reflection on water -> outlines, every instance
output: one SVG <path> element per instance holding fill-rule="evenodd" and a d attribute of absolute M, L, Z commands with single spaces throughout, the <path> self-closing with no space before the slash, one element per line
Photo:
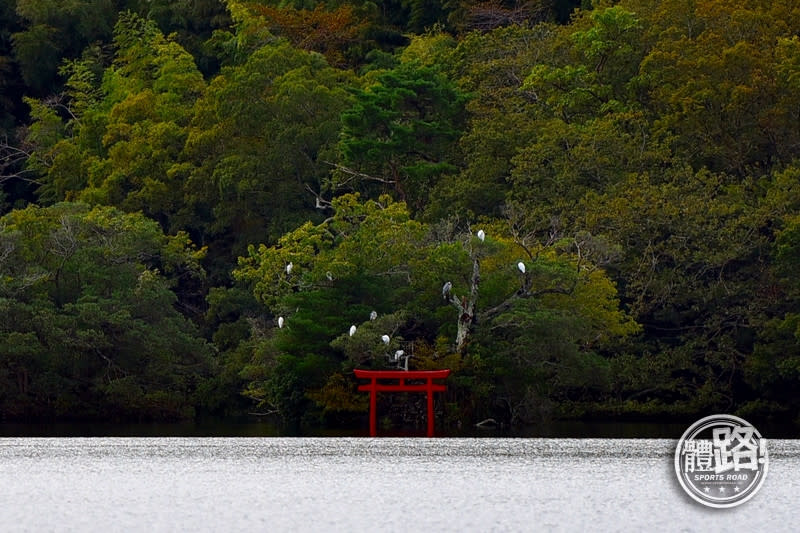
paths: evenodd
<path fill-rule="evenodd" d="M 675 481 L 672 459 L 676 441 L 663 439 L 542 439 L 250 438 L 8 438 L 0 439 L 0 500 L 3 504 L 3 531 L 141 531 L 493 531 L 576 530 L 609 531 L 703 531 L 713 529 L 786 531 L 795 530 L 797 493 L 800 488 L 800 441 L 770 441 L 770 467 L 766 483 L 754 498 L 740 507 L 726 510 L 705 509 L 687 497 Z"/>

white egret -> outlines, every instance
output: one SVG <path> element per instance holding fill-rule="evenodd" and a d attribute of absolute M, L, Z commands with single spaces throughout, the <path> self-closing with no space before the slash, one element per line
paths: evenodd
<path fill-rule="evenodd" d="M 484 242 L 485 238 L 485 233 L 483 230 L 479 230 L 477 233 L 477 235 L 478 239 L 482 242 Z"/>
<path fill-rule="evenodd" d="M 443 299 L 445 299 L 446 300 L 448 295 L 452 289 L 452 283 L 449 281 L 444 284 L 444 285 L 442 289 L 442 293 Z"/>
<path fill-rule="evenodd" d="M 373 310 L 370 314 L 370 315 L 369 319 L 374 321 L 377 317 L 377 312 Z"/>
<path fill-rule="evenodd" d="M 279 329 L 280 328 L 282 328 L 284 324 L 284 317 L 280 316 L 277 321 Z"/>
<path fill-rule="evenodd" d="M 390 343 L 390 339 L 389 335 L 384 334 L 381 338 L 384 344 L 388 345 Z"/>
<path fill-rule="evenodd" d="M 525 264 L 521 261 L 517 263 L 517 267 L 523 275 L 526 271 L 526 268 Z"/>
<path fill-rule="evenodd" d="M 351 325 L 350 329 L 349 330 L 349 335 L 351 338 L 355 334 L 357 329 L 355 325 Z"/>
<path fill-rule="evenodd" d="M 394 355 L 394 360 L 397 361 L 404 355 L 404 350 L 397 350 Z"/>
<path fill-rule="evenodd" d="M 326 272 L 326 277 L 328 280 L 329 281 L 333 281 L 333 276 L 331 272 L 329 271 Z"/>
<path fill-rule="evenodd" d="M 291 275 L 291 273 L 293 268 L 293 264 L 294 263 L 290 262 L 286 265 L 285 270 L 285 271 L 287 275 Z"/>

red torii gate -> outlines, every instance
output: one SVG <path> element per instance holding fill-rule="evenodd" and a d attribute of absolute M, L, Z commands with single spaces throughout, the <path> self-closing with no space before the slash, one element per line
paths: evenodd
<path fill-rule="evenodd" d="M 370 391 L 370 436 L 377 436 L 376 410 L 377 412 L 376 402 L 377 392 L 427 392 L 427 437 L 434 437 L 434 420 L 433 393 L 446 391 L 445 384 L 434 383 L 433 379 L 445 379 L 450 373 L 450 369 L 436 370 L 418 370 L 414 371 L 398 370 L 369 370 L 355 369 L 354 372 L 357 378 L 370 380 L 369 384 L 359 385 L 358 391 Z M 405 380 L 425 380 L 425 384 L 408 384 Z M 393 383 L 384 383 L 390 379 Z"/>

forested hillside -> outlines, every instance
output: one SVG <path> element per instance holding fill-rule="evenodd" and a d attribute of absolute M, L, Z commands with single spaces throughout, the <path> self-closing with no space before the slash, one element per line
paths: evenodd
<path fill-rule="evenodd" d="M 562 418 L 667 420 L 726 411 L 759 420 L 795 421 L 800 404 L 800 288 L 800 5 L 794 0 L 424 0 L 254 0 L 8 0 L 0 12 L 0 419 L 162 420 L 257 413 L 288 421 L 335 425 L 361 418 L 368 405 L 351 372 L 357 368 L 452 368 L 442 408 L 447 424 L 471 424 L 489 416 L 513 425 Z"/>

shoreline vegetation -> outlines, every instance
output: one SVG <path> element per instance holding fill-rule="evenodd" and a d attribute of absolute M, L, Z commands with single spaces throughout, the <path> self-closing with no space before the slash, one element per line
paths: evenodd
<path fill-rule="evenodd" d="M 338 438 L 369 437 L 368 420 L 364 419 L 350 424 L 325 427 L 317 425 L 291 425 L 246 419 L 227 418 L 177 422 L 132 422 L 118 423 L 102 422 L 37 422 L 3 423 L 0 427 L 0 438 L 81 438 L 96 437 L 117 438 L 130 437 L 153 438 Z M 664 439 L 676 441 L 693 421 L 682 422 L 568 421 L 554 421 L 545 423 L 514 427 L 437 427 L 434 438 L 504 438 L 587 439 Z M 385 419 L 381 423 L 377 438 L 426 438 L 425 428 L 411 425 L 400 425 Z M 798 439 L 798 425 L 767 423 L 755 425 L 761 435 L 771 440 Z"/>
<path fill-rule="evenodd" d="M 368 395 L 358 392 L 352 369 L 451 369 L 446 392 L 436 395 L 437 429 L 470 428 L 490 419 L 513 432 L 560 423 L 684 423 L 712 413 L 733 413 L 755 424 L 795 429 L 800 423 L 800 162 L 800 8 L 794 0 L 727 2 L 716 0 L 469 0 L 399 1 L 75 0 L 66 8 L 54 0 L 11 0 L 0 7 L 0 415 L 2 425 L 30 422 L 168 422 L 241 419 L 323 431 L 359 427 L 368 410 Z M 424 397 L 382 393 L 377 407 L 388 428 L 424 427 Z"/>

